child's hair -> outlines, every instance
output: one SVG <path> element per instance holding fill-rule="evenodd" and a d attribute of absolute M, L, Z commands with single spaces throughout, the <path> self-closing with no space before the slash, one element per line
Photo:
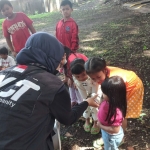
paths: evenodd
<path fill-rule="evenodd" d="M 126 93 L 126 86 L 122 78 L 118 76 L 113 76 L 109 78 L 106 78 L 101 85 L 102 92 L 109 98 L 109 108 L 108 113 L 106 118 L 106 122 L 107 120 L 109 124 L 113 124 L 116 118 L 117 113 L 116 110 L 118 108 L 120 109 L 123 115 L 124 118 L 126 115 L 127 106 Z M 112 121 L 112 117 L 114 116 L 114 118 Z"/>
<path fill-rule="evenodd" d="M 71 53 L 73 53 L 68 47 L 64 46 L 64 53 L 66 53 L 66 59 L 68 62 L 68 59 Z M 65 75 L 67 76 L 68 72 L 67 63 L 63 66 Z"/>
<path fill-rule="evenodd" d="M 91 57 L 93 58 L 89 58 L 88 61 L 87 60 L 84 66 L 85 66 L 86 73 L 89 74 L 96 73 L 100 71 L 104 71 L 106 67 L 106 62 L 103 58 L 95 57 Z"/>
<path fill-rule="evenodd" d="M 0 1 L 0 11 L 3 9 L 4 5 L 10 5 L 8 6 L 12 7 L 12 4 L 7 0 L 3 1 Z"/>
<path fill-rule="evenodd" d="M 68 0 L 63 0 L 60 5 L 60 8 L 62 6 L 69 5 L 71 9 L 72 7 L 72 3 Z"/>
<path fill-rule="evenodd" d="M 3 54 L 4 55 L 8 55 L 8 49 L 5 47 L 1 47 L 0 50 L 0 55 Z"/>
<path fill-rule="evenodd" d="M 71 53 L 74 53 L 66 46 L 64 46 L 64 53 L 66 53 L 66 59 L 68 60 L 69 57 Z"/>
<path fill-rule="evenodd" d="M 76 74 L 76 75 L 80 74 L 85 71 L 85 70 L 84 66 L 85 62 L 83 59 L 77 58 L 75 60 L 71 62 L 70 67 L 70 69 L 72 74 Z"/>

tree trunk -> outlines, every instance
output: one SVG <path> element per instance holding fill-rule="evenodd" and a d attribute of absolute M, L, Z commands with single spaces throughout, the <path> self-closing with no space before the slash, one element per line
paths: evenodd
<path fill-rule="evenodd" d="M 46 12 L 50 12 L 50 6 L 51 0 L 44 0 L 45 13 Z"/>
<path fill-rule="evenodd" d="M 60 0 L 56 0 L 57 11 L 58 10 L 60 9 Z"/>

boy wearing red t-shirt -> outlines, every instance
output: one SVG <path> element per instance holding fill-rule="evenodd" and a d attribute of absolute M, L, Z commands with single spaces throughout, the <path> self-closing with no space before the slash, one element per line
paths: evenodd
<path fill-rule="evenodd" d="M 79 47 L 78 29 L 78 27 L 75 21 L 71 18 L 71 14 L 73 10 L 72 7 L 72 3 L 68 0 L 64 0 L 61 2 L 60 9 L 63 16 L 63 19 L 58 22 L 56 26 L 56 36 L 59 41 L 65 46 L 66 46 L 72 50 L 74 52 L 76 52 Z"/>
<path fill-rule="evenodd" d="M 6 18 L 3 23 L 3 34 L 6 39 L 6 41 L 8 45 L 14 56 L 25 46 L 26 41 L 30 35 L 29 29 L 30 30 L 32 34 L 36 32 L 32 24 L 33 23 L 24 13 L 20 12 L 15 13 L 13 12 L 13 8 L 10 2 L 8 1 L 0 1 L 0 8 L 1 12 Z"/>

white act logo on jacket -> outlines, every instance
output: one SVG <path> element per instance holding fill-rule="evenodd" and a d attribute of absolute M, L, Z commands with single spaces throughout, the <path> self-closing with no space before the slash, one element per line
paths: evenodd
<path fill-rule="evenodd" d="M 12 102 L 15 101 L 17 101 L 22 95 L 30 89 L 32 89 L 36 91 L 39 91 L 40 90 L 40 86 L 28 80 L 24 79 L 25 80 L 21 80 L 17 82 L 16 82 L 15 86 L 20 87 L 18 90 L 12 89 L 7 90 L 9 91 L 0 91 L 0 98 L 1 96 L 0 101 L 2 103 L 4 103 L 11 106 L 12 107 L 16 104 Z M 0 88 L 8 84 L 17 79 L 18 78 L 12 77 L 10 77 L 4 80 L 3 80 L 5 77 L 5 75 L 0 75 Z M 5 100 L 5 98 L 9 97 L 11 96 L 10 100 Z M 10 101 L 11 100 L 13 101 Z"/>

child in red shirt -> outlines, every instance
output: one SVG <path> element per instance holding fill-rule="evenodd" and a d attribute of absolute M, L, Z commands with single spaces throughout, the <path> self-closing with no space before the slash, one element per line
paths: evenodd
<path fill-rule="evenodd" d="M 63 19 L 58 22 L 56 26 L 56 36 L 59 41 L 65 46 L 66 46 L 72 50 L 74 52 L 76 52 L 79 47 L 78 29 L 78 27 L 75 21 L 71 18 L 71 14 L 73 10 L 72 7 L 72 3 L 68 0 L 64 0 L 61 2 L 60 9 L 63 16 Z"/>
<path fill-rule="evenodd" d="M 1 12 L 6 18 L 3 23 L 3 34 L 6 39 L 6 41 L 8 45 L 14 56 L 25 46 L 26 41 L 30 35 L 29 29 L 30 30 L 32 34 L 36 32 L 32 24 L 33 23 L 24 13 L 20 12 L 15 13 L 13 12 L 13 8 L 10 2 L 8 1 L 0 1 L 0 8 Z M 12 42 L 11 40 L 12 38 Z"/>

